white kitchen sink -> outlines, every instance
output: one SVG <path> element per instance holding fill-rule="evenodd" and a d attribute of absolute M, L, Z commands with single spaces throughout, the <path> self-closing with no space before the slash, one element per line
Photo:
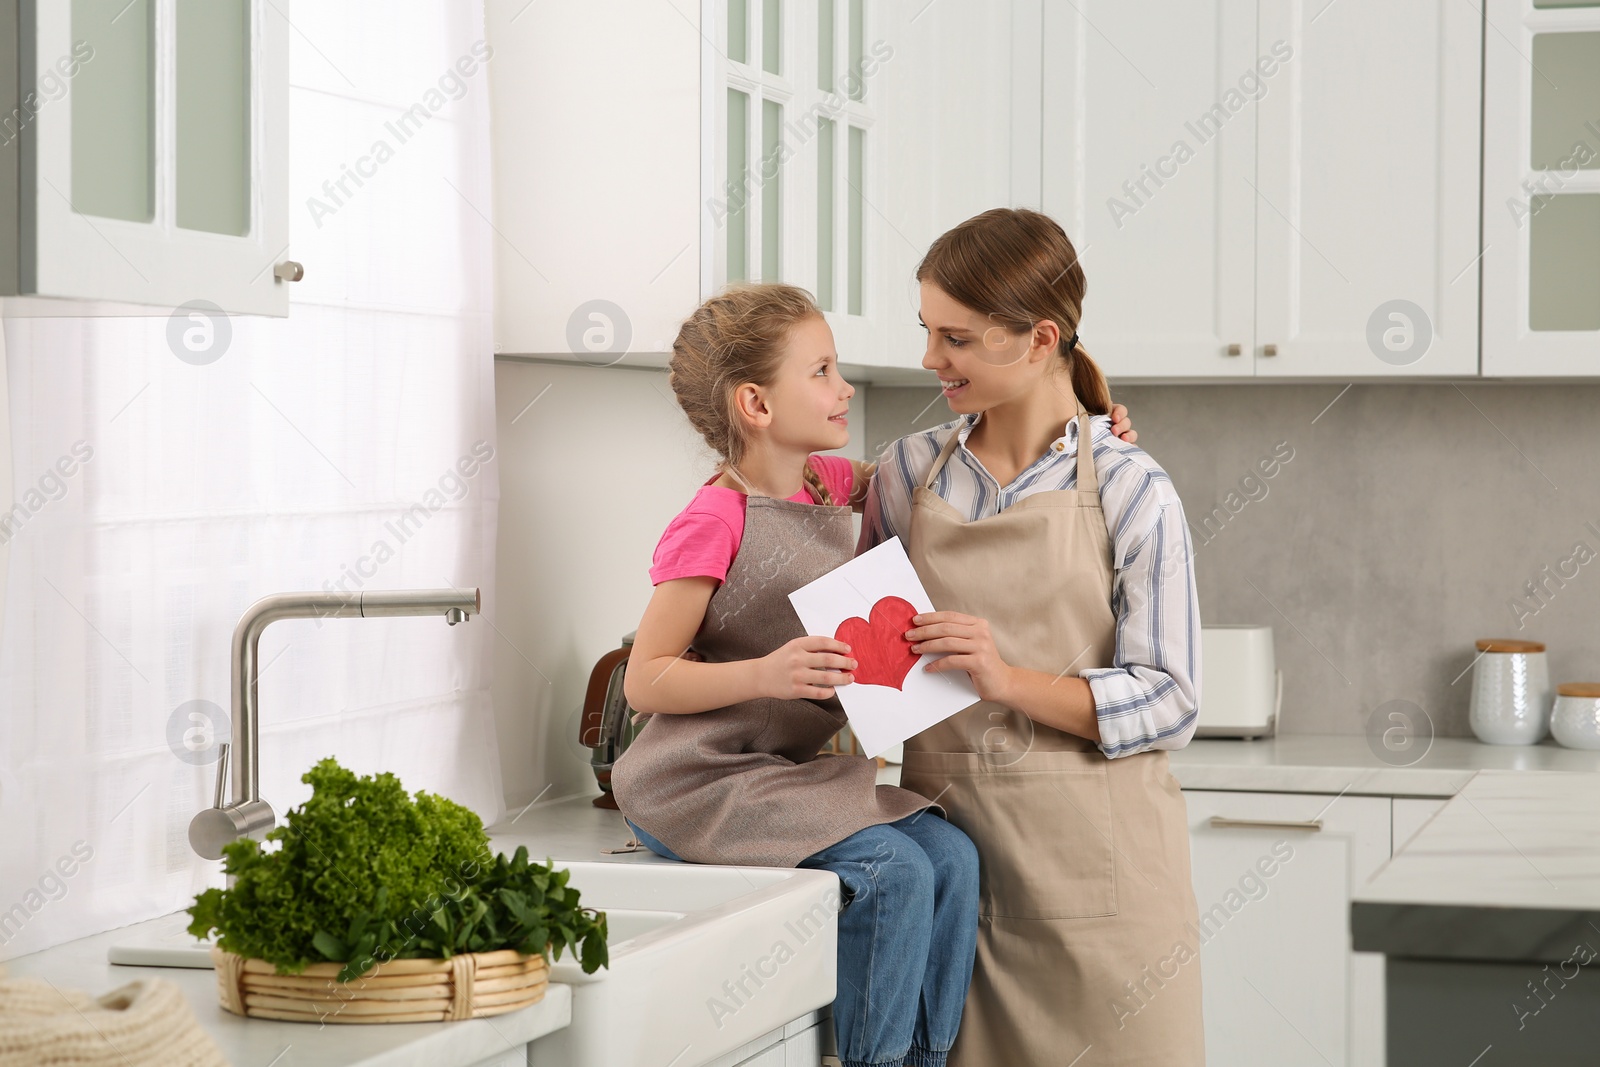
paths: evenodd
<path fill-rule="evenodd" d="M 581 890 L 581 904 L 608 912 L 610 967 L 587 976 L 570 956 L 555 965 L 551 979 L 573 985 L 571 1025 L 533 1043 L 530 1063 L 536 1067 L 692 1067 L 709 1062 L 834 1000 L 839 886 L 836 875 L 819 871 L 660 863 L 571 862 L 557 859 L 555 865 L 572 871 L 569 884 Z M 497 836 L 494 847 L 510 852 L 522 841 Z"/>
<path fill-rule="evenodd" d="M 570 884 L 581 891 L 581 904 L 607 912 L 610 966 L 587 976 L 571 954 L 553 965 L 551 980 L 571 986 L 571 1022 L 532 1043 L 531 1067 L 700 1067 L 832 1003 L 835 993 L 839 882 L 834 874 L 820 871 L 679 864 L 644 855 L 611 862 L 553 860 L 556 867 L 570 870 Z M 184 931 L 189 916 L 178 914 L 105 935 L 113 961 L 209 968 L 209 954 Z M 493 849 L 511 854 L 523 843 L 533 850 L 552 843 L 543 835 L 490 833 Z"/>

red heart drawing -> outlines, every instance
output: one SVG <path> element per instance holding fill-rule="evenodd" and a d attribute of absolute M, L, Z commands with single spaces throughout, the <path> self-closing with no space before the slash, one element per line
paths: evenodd
<path fill-rule="evenodd" d="M 869 613 L 869 621 L 858 616 L 845 619 L 836 629 L 835 638 L 851 646 L 851 656 L 860 664 L 853 673 L 855 683 L 886 686 L 902 690 L 903 680 L 921 656 L 911 650 L 911 644 L 904 636 L 917 612 L 916 608 L 902 598 L 891 596 L 878 599 Z"/>

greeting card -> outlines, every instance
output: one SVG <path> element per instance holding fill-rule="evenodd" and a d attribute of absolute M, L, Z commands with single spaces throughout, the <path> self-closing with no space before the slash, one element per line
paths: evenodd
<path fill-rule="evenodd" d="M 980 700 L 966 671 L 927 672 L 921 668 L 942 654 L 915 654 L 904 636 L 914 615 L 935 610 L 898 537 L 881 544 L 788 595 L 808 635 L 834 637 L 850 645 L 858 665 L 852 682 L 835 690 L 866 755 L 873 757 Z"/>

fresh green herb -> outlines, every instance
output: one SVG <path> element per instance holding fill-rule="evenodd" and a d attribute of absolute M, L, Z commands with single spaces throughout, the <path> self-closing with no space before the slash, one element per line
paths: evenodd
<path fill-rule="evenodd" d="M 219 947 L 239 955 L 274 962 L 279 973 L 301 973 L 310 962 L 345 962 L 338 980 L 347 981 L 379 963 L 398 958 L 441 957 L 511 948 L 528 955 L 574 950 L 586 974 L 608 965 L 606 913 L 579 906 L 579 890 L 568 886 L 569 871 L 530 862 L 524 846 L 512 858 L 492 854 L 480 819 L 471 811 L 443 797 L 419 791 L 412 799 L 392 773 L 359 778 L 332 759 L 321 760 L 301 780 L 313 786 L 313 796 L 265 837 L 276 849 L 265 849 L 252 838 L 225 845 L 225 872 L 236 879 L 230 889 L 204 889 L 190 908 L 190 933 L 201 939 L 217 929 Z"/>

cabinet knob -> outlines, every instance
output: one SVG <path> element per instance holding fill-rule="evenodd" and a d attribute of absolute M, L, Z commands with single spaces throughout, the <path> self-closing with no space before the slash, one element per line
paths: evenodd
<path fill-rule="evenodd" d="M 290 282 L 297 282 L 303 279 L 304 273 L 303 265 L 297 261 L 285 260 L 276 265 L 273 275 L 280 280 Z"/>
<path fill-rule="evenodd" d="M 1262 354 L 1269 357 L 1277 355 L 1278 350 L 1276 344 L 1267 344 L 1263 346 Z"/>
<path fill-rule="evenodd" d="M 1242 345 L 1239 343 L 1232 343 L 1227 346 L 1226 354 L 1230 356 L 1237 356 L 1242 354 Z"/>

